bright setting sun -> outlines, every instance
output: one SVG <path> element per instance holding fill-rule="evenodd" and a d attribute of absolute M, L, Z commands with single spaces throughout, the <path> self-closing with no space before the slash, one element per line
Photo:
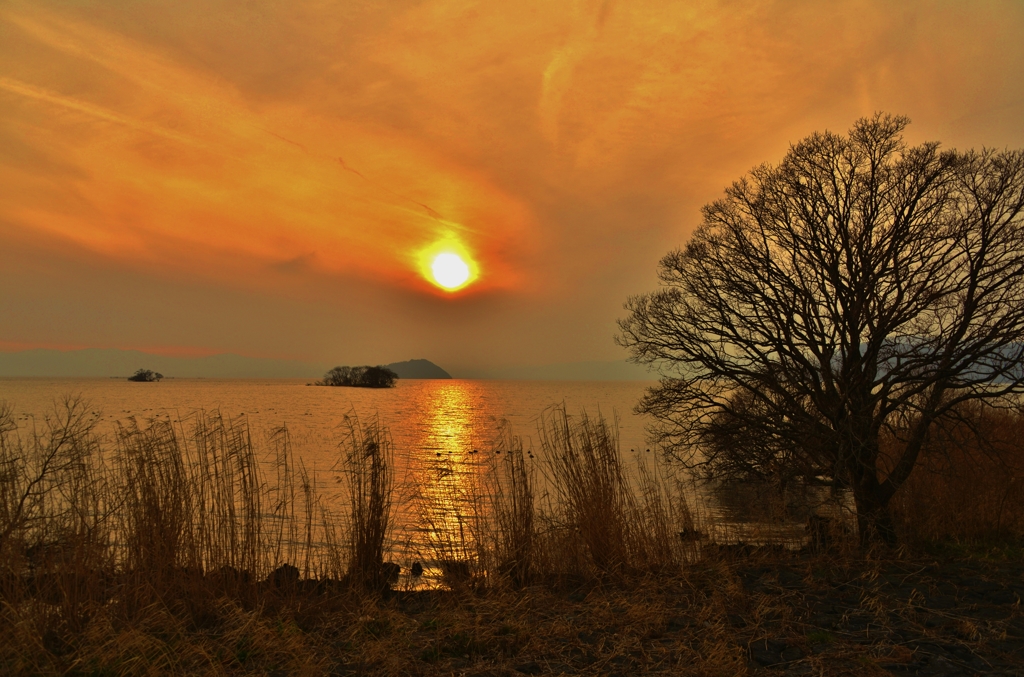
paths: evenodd
<path fill-rule="evenodd" d="M 457 254 L 450 252 L 444 252 L 435 256 L 430 266 L 434 281 L 440 286 L 448 290 L 458 289 L 468 281 L 470 276 L 470 269 L 466 262 Z"/>

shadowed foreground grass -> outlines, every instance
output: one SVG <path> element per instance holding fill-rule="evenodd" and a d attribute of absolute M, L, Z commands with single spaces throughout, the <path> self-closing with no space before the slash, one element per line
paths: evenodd
<path fill-rule="evenodd" d="M 1012 674 L 1024 663 L 1024 572 L 1006 497 L 995 517 L 999 529 L 974 528 L 1003 545 L 995 550 L 962 537 L 958 544 L 917 534 L 918 553 L 814 555 L 774 547 L 716 548 L 678 537 L 695 531 L 694 516 L 663 468 L 653 462 L 631 469 L 606 422 L 555 410 L 543 426 L 541 479 L 524 459 L 522 442 L 506 429 L 480 491 L 457 497 L 475 504 L 457 530 L 428 523 L 437 560 L 445 566 L 445 590 L 412 590 L 396 584 L 396 565 L 387 561 L 392 538 L 391 444 L 385 429 L 352 421 L 340 436 L 339 462 L 350 500 L 345 515 L 332 512 L 312 477 L 292 458 L 287 430 L 274 431 L 260 447 L 243 422 L 200 413 L 181 425 L 166 419 L 123 422 L 111 442 L 96 438 L 90 413 L 70 399 L 36 430 L 18 430 L 7 407 L 0 411 L 0 674 L 128 675 L 133 674 L 397 675 L 642 674 L 742 675 L 761 670 L 789 674 Z M 923 484 L 901 499 L 901 515 L 913 515 L 929 492 Z M 958 482 L 938 472 L 922 475 L 920 482 Z"/>
<path fill-rule="evenodd" d="M 612 585 L 591 581 L 578 586 L 532 586 L 519 590 L 396 591 L 372 596 L 350 593 L 335 596 L 295 595 L 250 607 L 222 596 L 201 616 L 156 605 L 128 618 L 100 609 L 78 633 L 33 626 L 31 610 L 15 616 L 5 609 L 5 669 L 11 674 L 79 674 L 442 675 L 601 674 L 725 675 L 770 674 L 882 675 L 887 674 L 1019 674 L 1024 660 L 1024 625 L 1019 602 L 1024 593 L 1020 565 L 920 560 L 844 561 L 777 555 L 771 557 L 708 561 L 692 566 L 685 575 L 648 577 Z"/>

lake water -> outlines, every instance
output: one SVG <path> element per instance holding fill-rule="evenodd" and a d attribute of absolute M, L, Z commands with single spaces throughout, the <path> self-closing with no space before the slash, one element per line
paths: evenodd
<path fill-rule="evenodd" d="M 99 418 L 96 431 L 110 440 L 117 422 L 133 417 L 140 421 L 167 414 L 172 420 L 185 421 L 194 411 L 219 412 L 226 417 L 244 417 L 259 448 L 262 436 L 283 425 L 288 427 L 295 457 L 318 476 L 318 484 L 329 499 L 340 500 L 341 475 L 336 469 L 347 418 L 354 416 L 364 423 L 376 416 L 389 431 L 393 442 L 396 481 L 402 498 L 414 494 L 428 500 L 399 501 L 397 538 L 411 548 L 424 548 L 429 526 L 453 521 L 451 499 L 479 481 L 503 421 L 507 421 L 515 435 L 522 436 L 525 450 L 539 450 L 538 425 L 552 406 L 564 406 L 572 416 L 584 412 L 616 422 L 622 451 L 646 449 L 644 429 L 647 419 L 631 411 L 650 383 L 469 380 L 402 380 L 392 389 L 310 387 L 304 379 L 166 379 L 157 383 L 133 383 L 123 379 L 7 379 L 0 379 L 0 399 L 12 405 L 19 424 L 27 428 L 54 411 L 55 404 L 65 396 L 80 397 Z"/>
<path fill-rule="evenodd" d="M 257 446 L 267 451 L 263 436 L 283 425 L 288 427 L 295 457 L 316 474 L 321 491 L 329 502 L 343 502 L 341 473 L 336 470 L 347 417 L 355 416 L 364 423 L 376 416 L 389 431 L 393 442 L 396 482 L 399 487 L 396 537 L 406 561 L 430 549 L 429 538 L 439 530 L 462 528 L 458 496 L 478 490 L 502 422 L 507 421 L 515 435 L 523 437 L 524 449 L 536 452 L 538 469 L 542 470 L 538 426 L 553 406 L 563 406 L 571 416 L 586 412 L 616 422 L 621 451 L 648 454 L 644 428 L 650 421 L 632 410 L 651 382 L 588 382 L 464 380 L 400 380 L 394 389 L 310 387 L 300 379 L 166 379 L 158 383 L 133 383 L 123 379 L 0 379 L 0 399 L 13 406 L 19 424 L 27 428 L 54 410 L 55 402 L 68 395 L 82 398 L 92 412 L 98 413 L 97 432 L 110 438 L 116 422 L 132 417 L 140 421 L 163 415 L 184 422 L 196 411 L 219 412 L 225 417 L 245 417 Z M 694 489 L 688 497 L 707 520 L 732 535 L 728 539 L 756 540 L 760 526 L 737 515 L 727 503 L 706 492 Z"/>
<path fill-rule="evenodd" d="M 338 433 L 347 416 L 354 415 L 364 421 L 376 416 L 390 431 L 397 454 L 404 458 L 436 458 L 436 452 L 460 454 L 490 448 L 502 420 L 507 420 L 528 445 L 535 439 L 539 419 L 549 407 L 563 404 L 571 415 L 584 411 L 617 420 L 622 449 L 641 448 L 645 444 L 644 427 L 648 420 L 631 412 L 649 382 L 605 382 L 517 381 L 483 380 L 400 380 L 394 389 L 309 387 L 302 379 L 166 379 L 158 383 L 132 383 L 122 379 L 22 379 L 0 378 L 0 399 L 11 404 L 22 423 L 52 413 L 55 401 L 66 395 L 82 396 L 90 410 L 100 412 L 99 432 L 112 432 L 114 422 L 133 416 L 141 420 L 164 412 L 178 419 L 198 410 L 219 411 L 226 416 L 246 416 L 254 433 L 286 425 L 306 466 L 326 473 L 336 462 Z"/>

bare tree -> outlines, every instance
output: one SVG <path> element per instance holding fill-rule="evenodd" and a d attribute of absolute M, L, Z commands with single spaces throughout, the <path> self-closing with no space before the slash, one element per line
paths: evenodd
<path fill-rule="evenodd" d="M 703 221 L 686 247 L 668 254 L 660 263 L 661 290 L 629 298 L 618 338 L 637 362 L 656 366 L 664 378 L 644 396 L 637 410 L 654 415 L 660 443 L 692 467 L 719 462 L 730 430 L 747 431 L 760 452 L 774 459 L 785 453 L 798 466 L 854 493 L 862 542 L 896 540 L 887 504 L 912 471 L 931 427 L 940 416 L 967 400 L 999 405 L 1024 390 L 1024 154 L 1019 151 L 942 151 L 936 142 L 910 147 L 902 140 L 907 118 L 879 114 L 856 122 L 847 136 L 817 132 L 793 146 L 779 165 L 760 165 L 726 190 L 725 198 L 703 207 Z M 883 459 L 879 446 L 880 432 L 905 431 L 897 456 Z"/>

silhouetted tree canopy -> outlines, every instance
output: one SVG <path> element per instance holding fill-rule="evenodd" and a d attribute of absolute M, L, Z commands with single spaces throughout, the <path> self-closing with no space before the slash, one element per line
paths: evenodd
<path fill-rule="evenodd" d="M 384 388 L 393 387 L 398 377 L 396 373 L 383 366 L 360 366 L 356 367 L 338 366 L 327 372 L 322 380 L 317 382 L 317 385 L 359 387 Z"/>
<path fill-rule="evenodd" d="M 156 382 L 162 379 L 163 375 L 157 372 L 145 369 L 138 369 L 136 373 L 128 378 L 129 381 L 138 382 Z"/>
<path fill-rule="evenodd" d="M 628 299 L 618 339 L 636 362 L 656 366 L 663 377 L 637 407 L 657 420 L 655 433 L 664 447 L 691 466 L 726 474 L 786 473 L 816 478 L 853 491 L 862 541 L 894 539 L 888 503 L 913 470 L 933 422 L 968 400 L 998 406 L 1024 390 L 1024 155 L 1019 151 L 942 151 L 936 142 L 909 147 L 902 138 L 908 119 L 880 114 L 857 122 L 847 136 L 818 132 L 792 146 L 780 164 L 759 166 L 727 189 L 724 198 L 703 207 L 703 221 L 685 248 L 669 253 L 659 264 L 660 290 Z M 894 458 L 881 456 L 879 434 L 898 432 L 901 442 Z"/>

